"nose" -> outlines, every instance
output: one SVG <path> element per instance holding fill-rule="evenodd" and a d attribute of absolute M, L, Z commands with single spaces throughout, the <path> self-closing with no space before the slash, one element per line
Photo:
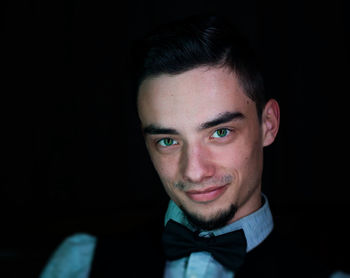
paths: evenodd
<path fill-rule="evenodd" d="M 209 178 L 213 177 L 215 174 L 215 166 L 211 159 L 210 151 L 204 146 L 200 144 L 195 144 L 197 145 L 191 146 L 187 145 L 182 155 L 181 163 L 181 167 L 183 175 L 184 180 L 188 182 L 197 184 L 202 182 Z"/>

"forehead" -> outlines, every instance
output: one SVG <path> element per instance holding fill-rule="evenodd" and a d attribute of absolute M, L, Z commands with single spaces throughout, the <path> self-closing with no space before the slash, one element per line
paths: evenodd
<path fill-rule="evenodd" d="M 236 75 L 231 71 L 225 68 L 221 68 L 199 67 L 181 74 L 175 75 L 162 75 L 152 78 L 146 79 L 141 85 L 139 90 L 138 107 L 140 119 L 143 125 L 155 124 L 175 127 L 193 125 L 197 125 L 221 113 L 228 112 L 239 112 L 243 113 L 247 116 L 251 113 L 255 113 L 255 104 L 244 92 Z"/>

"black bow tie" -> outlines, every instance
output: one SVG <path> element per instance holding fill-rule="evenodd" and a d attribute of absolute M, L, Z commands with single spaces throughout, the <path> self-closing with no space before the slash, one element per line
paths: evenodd
<path fill-rule="evenodd" d="M 232 271 L 236 271 L 243 263 L 246 250 L 246 241 L 243 230 L 239 230 L 218 236 L 206 238 L 198 236 L 198 233 L 193 232 L 184 226 L 172 220 L 169 220 L 165 228 L 162 239 L 165 255 L 168 260 L 174 260 L 189 256 L 193 252 L 206 251 L 212 254 L 213 258 Z"/>

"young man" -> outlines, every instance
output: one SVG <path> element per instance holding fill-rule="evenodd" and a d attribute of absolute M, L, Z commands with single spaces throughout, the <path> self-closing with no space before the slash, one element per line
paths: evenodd
<path fill-rule="evenodd" d="M 263 148 L 274 142 L 279 128 L 280 114 L 278 102 L 273 99 L 265 100 L 262 76 L 253 54 L 237 34 L 224 22 L 216 17 L 196 17 L 168 25 L 146 40 L 139 80 L 137 106 L 147 148 L 155 168 L 171 200 L 165 218 L 163 241 L 166 262 L 164 266 L 155 256 L 155 252 L 145 238 L 128 247 L 120 240 L 112 244 L 100 242 L 91 236 L 79 235 L 65 241 L 44 271 L 42 277 L 69 277 L 75 268 L 76 277 L 114 277 L 123 268 L 127 277 L 134 277 L 138 273 L 145 276 L 149 269 L 160 268 L 163 277 L 330 277 L 327 272 L 288 244 L 280 241 L 273 231 L 273 221 L 267 198 L 262 194 Z M 117 253 L 128 250 L 137 257 L 122 260 L 125 264 L 135 266 L 127 268 L 120 260 Z M 60 270 L 66 272 L 65 276 L 49 276 Z M 137 256 L 140 251 L 144 253 L 143 257 Z M 107 253 L 105 246 L 111 247 Z M 74 261 L 75 267 L 69 261 Z"/>

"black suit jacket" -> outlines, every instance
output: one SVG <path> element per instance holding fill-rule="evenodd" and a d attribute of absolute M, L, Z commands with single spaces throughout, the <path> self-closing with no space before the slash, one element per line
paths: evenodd
<path fill-rule="evenodd" d="M 145 231 L 130 231 L 121 235 L 113 236 L 102 236 L 97 238 L 97 243 L 95 250 L 89 278 L 98 278 L 131 277 L 162 277 L 165 263 L 165 259 L 162 251 L 161 238 L 163 227 L 161 221 L 151 221 L 146 228 Z"/>
<path fill-rule="evenodd" d="M 316 260 L 316 258 L 299 246 L 296 241 L 283 239 L 275 229 L 267 238 L 267 239 L 247 254 L 243 266 L 240 268 L 235 277 L 277 277 L 290 278 L 294 277 L 303 278 L 318 278 L 329 277 L 331 273 L 330 269 Z"/>

